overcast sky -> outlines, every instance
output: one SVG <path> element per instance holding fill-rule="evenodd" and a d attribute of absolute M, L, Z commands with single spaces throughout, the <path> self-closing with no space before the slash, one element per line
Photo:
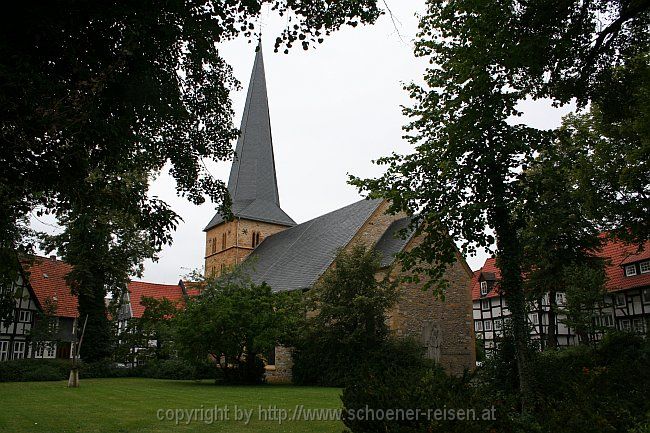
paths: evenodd
<path fill-rule="evenodd" d="M 286 20 L 266 12 L 262 20 L 262 38 L 277 176 L 281 206 L 298 224 L 356 201 L 360 198 L 356 189 L 346 183 L 348 173 L 360 176 L 374 176 L 380 174 L 380 168 L 372 164 L 372 160 L 392 152 L 405 153 L 411 148 L 401 137 L 406 118 L 402 116 L 400 106 L 410 104 L 406 92 L 402 90 L 402 83 L 421 80 L 426 64 L 426 59 L 416 59 L 411 50 L 417 27 L 416 13 L 424 11 L 424 0 L 389 0 L 396 27 L 388 15 L 381 17 L 375 25 L 345 29 L 326 38 L 323 44 L 307 51 L 295 46 L 289 54 L 273 53 L 273 42 L 286 24 Z M 164 248 L 157 263 L 146 261 L 144 281 L 174 284 L 191 270 L 202 269 L 205 237 L 202 230 L 216 212 L 212 203 L 195 206 L 176 196 L 174 181 L 164 172 L 152 183 L 151 194 L 166 200 L 184 220 L 175 231 L 173 244 Z M 255 45 L 242 38 L 223 45 L 219 48 L 242 84 L 242 90 L 232 94 L 235 111 L 234 125 L 239 125 L 254 58 Z M 568 109 L 553 109 L 544 101 L 523 104 L 523 122 L 542 128 L 556 127 Z M 230 162 L 216 162 L 208 165 L 212 174 L 226 182 L 230 168 Z M 479 268 L 485 259 L 485 254 L 466 258 L 472 270 Z M 33 219 L 35 229 L 53 229 Z"/>

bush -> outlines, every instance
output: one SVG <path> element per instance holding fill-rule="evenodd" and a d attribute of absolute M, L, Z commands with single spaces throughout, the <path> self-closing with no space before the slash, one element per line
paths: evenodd
<path fill-rule="evenodd" d="M 481 421 L 454 421 L 436 420 L 436 409 L 474 409 L 478 416 L 483 416 L 483 409 L 491 407 L 481 401 L 470 384 L 471 376 L 455 377 L 447 375 L 440 366 L 429 360 L 424 359 L 422 350 L 416 342 L 395 340 L 391 340 L 381 352 L 374 354 L 373 362 L 367 363 L 359 371 L 356 380 L 350 382 L 343 392 L 342 399 L 344 407 L 344 423 L 354 433 L 388 432 L 392 433 L 421 432 L 443 432 L 447 433 L 483 431 Z M 402 413 L 401 418 L 394 420 L 378 418 L 383 414 L 387 415 L 390 410 Z M 414 411 L 410 420 L 406 415 L 409 410 Z"/>
<path fill-rule="evenodd" d="M 191 365 L 184 361 L 172 359 L 173 360 L 157 360 L 148 362 L 145 366 L 136 368 L 143 377 L 146 377 L 159 379 L 186 380 L 197 378 L 196 369 Z"/>
<path fill-rule="evenodd" d="M 0 382 L 42 381 L 67 380 L 70 370 L 71 361 L 56 359 L 22 359 L 20 360 L 13 360 L 0 362 Z"/>
<path fill-rule="evenodd" d="M 141 377 L 176 380 L 215 379 L 215 369 L 214 364 L 207 364 L 194 366 L 180 360 L 173 360 L 151 361 L 145 365 L 132 368 L 119 367 L 113 362 L 107 360 L 91 363 L 79 363 L 79 374 L 81 379 L 96 378 L 108 378 Z M 0 363 L 0 382 L 39 381 L 55 381 L 68 379 L 72 364 L 70 360 L 54 359 L 23 359 L 8 361 Z"/>
<path fill-rule="evenodd" d="M 511 428 L 568 433 L 581 433 L 586 431 L 609 432 L 626 432 L 647 422 L 647 415 L 650 411 L 650 401 L 645 397 L 650 386 L 650 343 L 634 335 L 618 333 L 607 334 L 602 342 L 595 347 L 581 346 L 532 354 L 531 381 L 533 396 L 531 415 L 525 418 L 510 410 L 509 416 L 512 422 Z M 518 391 L 517 370 L 512 355 L 512 344 L 506 339 L 495 357 L 488 360 L 478 374 L 481 392 L 495 397 L 497 401 L 505 401 L 504 405 L 516 407 Z"/>

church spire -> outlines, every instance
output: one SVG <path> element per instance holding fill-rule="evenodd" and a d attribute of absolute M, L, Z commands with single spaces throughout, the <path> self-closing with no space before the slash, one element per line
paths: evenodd
<path fill-rule="evenodd" d="M 279 224 L 289 226 L 296 224 L 280 207 L 272 142 L 271 128 L 261 41 L 258 44 L 241 123 L 240 134 L 236 147 L 228 183 L 228 188 L 233 202 L 232 211 L 236 217 Z M 205 230 L 215 226 L 224 220 L 217 213 Z"/>

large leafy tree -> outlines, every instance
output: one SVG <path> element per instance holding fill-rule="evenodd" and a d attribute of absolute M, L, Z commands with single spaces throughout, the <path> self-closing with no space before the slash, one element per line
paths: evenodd
<path fill-rule="evenodd" d="M 518 103 L 528 98 L 549 97 L 562 104 L 575 98 L 580 107 L 595 99 L 615 78 L 613 71 L 649 50 L 649 1 L 592 1 L 530 2 L 511 0 L 477 2 L 470 0 L 440 2 L 431 0 L 420 22 L 420 30 L 415 46 L 415 55 L 429 57 L 431 65 L 425 75 L 426 86 L 412 85 L 407 87 L 414 104 L 404 111 L 413 120 L 406 127 L 408 138 L 416 147 L 414 153 L 383 158 L 377 162 L 387 167 L 384 177 L 364 180 L 353 178 L 352 182 L 373 195 L 391 199 L 392 210 L 418 214 L 414 223 L 425 222 L 426 237 L 421 247 L 414 249 L 407 264 L 421 270 L 418 262 L 434 262 L 429 273 L 438 279 L 453 256 L 447 233 L 461 241 L 466 252 L 494 245 L 502 278 L 500 284 L 512 314 L 519 382 L 525 409 L 530 396 L 525 297 L 522 275 L 524 268 L 524 247 L 521 232 L 526 223 L 526 215 L 516 211 L 522 200 L 522 181 L 540 152 L 549 147 L 557 138 L 553 132 L 539 130 L 517 123 Z M 604 217 L 611 221 L 616 216 L 612 213 Z M 619 109 L 628 101 L 618 100 Z M 617 80 L 624 89 L 627 83 Z"/>
<path fill-rule="evenodd" d="M 267 284 L 256 285 L 250 282 L 241 271 L 237 270 L 231 274 L 217 280 L 209 281 L 199 296 L 188 299 L 186 307 L 174 319 L 174 339 L 179 351 L 180 355 L 192 363 L 203 364 L 210 360 L 214 361 L 224 380 L 230 382 L 256 383 L 263 380 L 263 354 L 268 353 L 280 344 L 286 343 L 304 316 L 304 311 L 301 307 L 301 293 L 297 292 L 274 293 Z"/>
<path fill-rule="evenodd" d="M 64 232 L 46 239 L 46 248 L 55 248 L 75 268 L 68 278 L 79 297 L 80 315 L 89 317 L 82 356 L 89 361 L 105 357 L 109 332 L 104 303 L 105 291 L 123 287 L 129 274 L 139 272 L 143 258 L 155 256 L 178 221 L 178 216 L 161 201 L 146 195 L 150 179 L 168 163 L 179 193 L 194 203 L 202 203 L 206 196 L 226 211 L 229 199 L 223 182 L 212 178 L 202 162 L 206 158 L 221 160 L 231 157 L 230 141 L 238 134 L 233 126 L 229 92 L 239 85 L 218 49 L 218 43 L 242 34 L 252 38 L 263 4 L 288 17 L 289 24 L 276 40 L 276 49 L 299 43 L 306 48 L 340 26 L 373 22 L 380 13 L 375 1 L 361 0 L 298 2 L 278 0 L 260 1 L 156 1 L 95 3 L 73 0 L 48 2 L 24 1 L 5 11 L 0 19 L 0 166 L 0 217 L 2 269 L 12 272 L 7 257 L 13 259 L 16 251 L 30 252 L 30 245 L 24 241 L 25 219 L 34 209 L 55 214 Z"/>
<path fill-rule="evenodd" d="M 522 222 L 518 233 L 522 246 L 522 269 L 526 277 L 524 285 L 527 297 L 531 303 L 541 305 L 548 302 L 548 325 L 546 333 L 540 316 L 539 324 L 543 347 L 553 348 L 557 346 L 557 332 L 556 321 L 558 309 L 556 298 L 558 292 L 566 293 L 570 287 L 575 287 L 572 269 L 590 270 L 595 274 L 604 274 L 604 263 L 599 254 L 603 239 L 598 221 L 587 209 L 591 194 L 585 196 L 582 189 L 576 186 L 573 164 L 560 141 L 555 141 L 545 148 L 540 149 L 534 161 L 526 170 L 525 175 L 519 182 L 519 201 L 514 212 Z M 602 292 L 602 285 L 592 287 L 597 294 Z"/>
<path fill-rule="evenodd" d="M 379 351 L 389 350 L 387 343 L 390 332 L 386 319 L 389 310 L 397 300 L 396 286 L 386 278 L 380 279 L 376 277 L 380 269 L 380 259 L 377 252 L 360 244 L 349 251 L 340 251 L 336 258 L 334 264 L 308 294 L 308 307 L 312 312 L 302 333 L 297 341 L 297 349 L 294 355 L 294 380 L 303 383 L 331 386 L 342 386 Z"/>

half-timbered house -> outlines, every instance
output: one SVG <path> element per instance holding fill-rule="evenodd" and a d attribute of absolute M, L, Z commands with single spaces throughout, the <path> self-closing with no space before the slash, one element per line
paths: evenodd
<path fill-rule="evenodd" d="M 646 243 L 645 248 L 639 252 L 638 246 L 627 244 L 619 240 L 608 240 L 599 255 L 606 260 L 606 293 L 602 304 L 593 317 L 595 332 L 587 337 L 597 341 L 608 328 L 646 335 L 650 327 L 650 242 Z M 471 284 L 475 338 L 482 340 L 488 354 L 497 347 L 504 334 L 504 328 L 510 319 L 510 314 L 504 297 L 499 290 L 500 273 L 494 258 L 488 258 L 480 269 L 475 271 Z M 549 334 L 549 317 L 554 317 L 555 324 L 557 347 L 564 347 L 579 344 L 579 339 L 574 330 L 565 324 L 562 308 L 566 301 L 564 292 L 556 292 L 556 314 L 549 314 L 551 304 L 548 293 L 541 300 L 528 304 L 528 320 L 532 340 L 538 340 Z"/>

